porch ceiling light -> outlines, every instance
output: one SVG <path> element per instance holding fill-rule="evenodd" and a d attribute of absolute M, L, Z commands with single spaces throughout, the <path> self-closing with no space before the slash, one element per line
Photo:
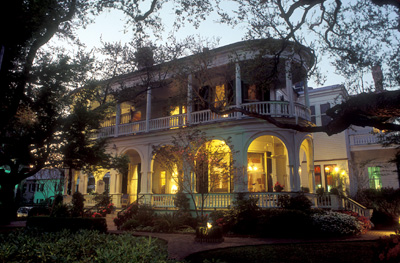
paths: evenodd
<path fill-rule="evenodd" d="M 337 174 L 339 171 L 339 167 L 335 167 L 334 170 Z"/>

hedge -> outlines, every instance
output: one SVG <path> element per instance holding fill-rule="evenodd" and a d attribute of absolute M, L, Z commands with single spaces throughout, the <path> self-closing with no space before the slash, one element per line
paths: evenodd
<path fill-rule="evenodd" d="M 55 217 L 40 216 L 36 217 L 28 217 L 26 224 L 27 228 L 36 228 L 46 232 L 54 232 L 59 231 L 63 229 L 67 229 L 73 231 L 77 231 L 81 229 L 90 230 L 96 230 L 100 232 L 107 232 L 107 226 L 105 218 L 79 218 L 59 217 Z"/>

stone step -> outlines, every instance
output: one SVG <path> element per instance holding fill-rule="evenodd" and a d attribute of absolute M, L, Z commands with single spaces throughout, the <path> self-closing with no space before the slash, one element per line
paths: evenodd
<path fill-rule="evenodd" d="M 116 216 L 116 214 L 112 213 L 111 214 L 107 214 L 105 218 L 106 218 L 107 227 L 108 231 L 117 230 L 117 226 L 115 225 L 113 220 Z"/>

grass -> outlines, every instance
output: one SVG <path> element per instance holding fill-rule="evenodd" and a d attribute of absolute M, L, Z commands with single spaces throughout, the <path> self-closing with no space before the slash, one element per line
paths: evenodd
<path fill-rule="evenodd" d="M 282 244 L 251 246 L 237 247 L 207 251 L 190 255 L 186 260 L 191 263 L 204 262 L 221 262 L 232 263 L 241 262 L 256 263 L 260 262 L 277 263 L 291 263 L 295 262 L 306 263 L 313 263 L 322 262 L 326 263 L 351 262 L 361 262 L 363 263 L 378 262 L 375 249 L 377 241 L 360 241 L 358 242 L 343 242 L 321 243 Z"/>

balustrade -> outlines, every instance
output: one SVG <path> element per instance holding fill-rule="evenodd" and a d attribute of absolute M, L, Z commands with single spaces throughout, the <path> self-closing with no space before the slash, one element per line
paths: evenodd
<path fill-rule="evenodd" d="M 289 111 L 289 102 L 285 101 L 267 101 L 263 102 L 256 102 L 243 104 L 239 106 L 248 111 L 264 115 L 269 115 L 273 117 L 292 117 Z M 155 130 L 168 129 L 180 127 L 188 125 L 187 120 L 187 114 L 180 114 L 171 116 L 153 119 L 150 120 L 150 124 L 149 131 Z M 236 119 L 237 113 L 235 112 L 224 115 L 217 114 L 209 110 L 191 112 L 191 124 L 208 123 L 218 121 L 226 121 Z M 121 116 L 121 124 L 118 125 L 118 135 L 125 135 L 146 132 L 146 122 L 145 120 L 129 123 L 129 115 L 125 114 Z M 304 106 L 300 104 L 295 104 L 295 108 L 294 117 L 299 117 L 310 121 L 310 111 Z M 111 126 L 109 127 L 104 127 L 100 129 L 99 137 L 108 137 L 115 136 L 115 126 Z M 109 122 L 106 122 L 102 125 L 112 125 L 111 119 Z"/>

